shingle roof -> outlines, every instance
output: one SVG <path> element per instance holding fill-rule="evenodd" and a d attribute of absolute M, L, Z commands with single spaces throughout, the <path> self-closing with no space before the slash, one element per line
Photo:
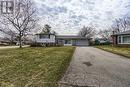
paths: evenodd
<path fill-rule="evenodd" d="M 114 34 L 115 35 L 130 35 L 130 30 L 126 31 Z"/>
<path fill-rule="evenodd" d="M 57 35 L 56 38 L 59 39 L 89 39 L 86 37 L 74 36 L 75 35 L 70 36 L 66 35 Z"/>
<path fill-rule="evenodd" d="M 52 33 L 38 33 L 34 35 L 42 35 L 40 34 L 45 35 L 56 35 Z"/>
<path fill-rule="evenodd" d="M 42 35 L 40 34 L 45 35 L 55 35 L 56 37 L 56 39 L 92 39 L 90 38 L 84 37 L 72 35 L 57 35 L 50 33 L 49 34 L 45 33 L 39 33 L 34 35 Z"/>

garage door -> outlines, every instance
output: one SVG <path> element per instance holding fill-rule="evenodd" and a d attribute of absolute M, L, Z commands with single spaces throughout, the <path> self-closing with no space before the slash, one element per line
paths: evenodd
<path fill-rule="evenodd" d="M 89 44 L 88 40 L 76 40 L 75 45 L 78 46 L 88 46 Z"/>

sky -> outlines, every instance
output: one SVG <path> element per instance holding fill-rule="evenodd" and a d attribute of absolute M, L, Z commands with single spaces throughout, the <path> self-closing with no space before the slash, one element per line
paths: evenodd
<path fill-rule="evenodd" d="M 113 23 L 115 19 L 122 18 L 126 16 L 129 16 L 130 18 L 130 0 L 33 0 L 35 3 L 37 8 L 39 19 L 39 24 L 42 26 L 46 25 L 44 24 L 48 24 L 53 28 L 51 29 L 55 31 L 59 34 L 64 35 L 76 35 L 83 26 L 93 26 L 97 29 L 95 30 L 105 29 L 109 28 Z"/>
<path fill-rule="evenodd" d="M 130 11 L 130 0 L 34 0 L 37 6 L 38 10 L 38 14 L 40 18 L 40 24 L 42 25 L 47 24 L 51 25 L 52 29 L 59 33 L 59 34 L 63 34 L 68 35 L 77 34 L 82 27 L 85 26 L 92 26 L 96 27 L 96 30 L 105 29 L 110 27 L 115 19 L 121 18 L 127 15 L 129 15 Z"/>

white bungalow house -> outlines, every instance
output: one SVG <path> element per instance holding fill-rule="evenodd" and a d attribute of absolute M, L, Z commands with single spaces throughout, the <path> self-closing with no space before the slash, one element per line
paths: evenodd
<path fill-rule="evenodd" d="M 127 46 L 125 45 L 130 46 L 130 30 L 129 30 L 127 31 L 126 31 L 118 33 L 112 35 L 113 43 L 113 45 L 122 46 Z"/>
<path fill-rule="evenodd" d="M 56 40 L 55 38 L 56 38 L 55 34 L 50 34 L 52 33 L 48 34 L 38 33 L 40 34 L 36 34 L 34 39 L 36 43 L 43 45 L 46 44 L 55 44 Z"/>
<path fill-rule="evenodd" d="M 38 33 L 40 34 L 36 34 L 35 37 L 35 42 L 39 44 L 57 44 L 67 46 L 88 46 L 89 44 L 90 38 L 83 37 L 77 36 L 68 36 L 66 35 L 62 36 L 64 35 L 60 35 L 50 34 L 52 33 L 48 34 Z"/>

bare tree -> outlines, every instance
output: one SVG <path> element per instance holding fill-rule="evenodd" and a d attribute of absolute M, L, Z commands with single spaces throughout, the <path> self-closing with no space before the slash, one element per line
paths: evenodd
<path fill-rule="evenodd" d="M 1 22 L 2 24 L 7 25 L 10 27 L 5 29 L 8 29 L 9 31 L 13 31 L 12 30 L 16 32 L 18 35 L 20 46 L 21 49 L 22 45 L 22 40 L 23 36 L 24 36 L 30 32 L 32 28 L 33 30 L 35 26 L 37 21 L 36 14 L 36 9 L 34 7 L 34 3 L 30 0 L 17 0 L 17 3 L 15 9 L 15 13 L 11 15 L 12 14 L 5 14 L 7 15 L 3 14 L 2 17 L 3 20 Z"/>
<path fill-rule="evenodd" d="M 85 26 L 79 31 L 78 35 L 82 37 L 92 37 L 94 35 L 94 31 L 95 31 L 94 27 L 88 27 L 90 26 L 85 27 Z"/>
<path fill-rule="evenodd" d="M 17 39 L 16 33 L 14 31 L 8 30 L 10 31 L 0 31 L 3 32 L 5 35 L 4 39 L 8 40 L 9 41 L 11 45 L 15 43 L 16 41 L 16 37 Z"/>
<path fill-rule="evenodd" d="M 107 40 L 110 40 L 111 35 L 112 31 L 110 28 L 108 29 L 100 30 L 98 34 L 102 36 L 101 37 Z"/>
<path fill-rule="evenodd" d="M 118 32 L 122 32 L 128 30 L 129 30 L 130 25 L 130 21 L 129 18 L 125 17 L 127 18 L 124 18 L 120 19 L 122 18 L 116 19 L 115 20 L 115 21 L 113 25 L 111 26 L 114 31 Z"/>
<path fill-rule="evenodd" d="M 125 18 L 123 19 L 119 19 L 120 21 L 120 25 L 122 29 L 122 31 L 126 31 L 127 29 L 127 22 Z"/>
<path fill-rule="evenodd" d="M 111 28 L 114 30 L 112 31 L 119 32 L 120 32 L 120 21 L 116 19 L 115 18 L 115 22 L 114 22 L 112 26 L 111 24 Z"/>
<path fill-rule="evenodd" d="M 11 45 L 15 43 L 17 35 L 15 31 L 8 28 L 10 27 L 7 25 L 6 26 L 2 26 L 0 29 L 0 33 L 1 31 L 4 35 L 4 39 L 8 40 L 9 41 Z"/>

